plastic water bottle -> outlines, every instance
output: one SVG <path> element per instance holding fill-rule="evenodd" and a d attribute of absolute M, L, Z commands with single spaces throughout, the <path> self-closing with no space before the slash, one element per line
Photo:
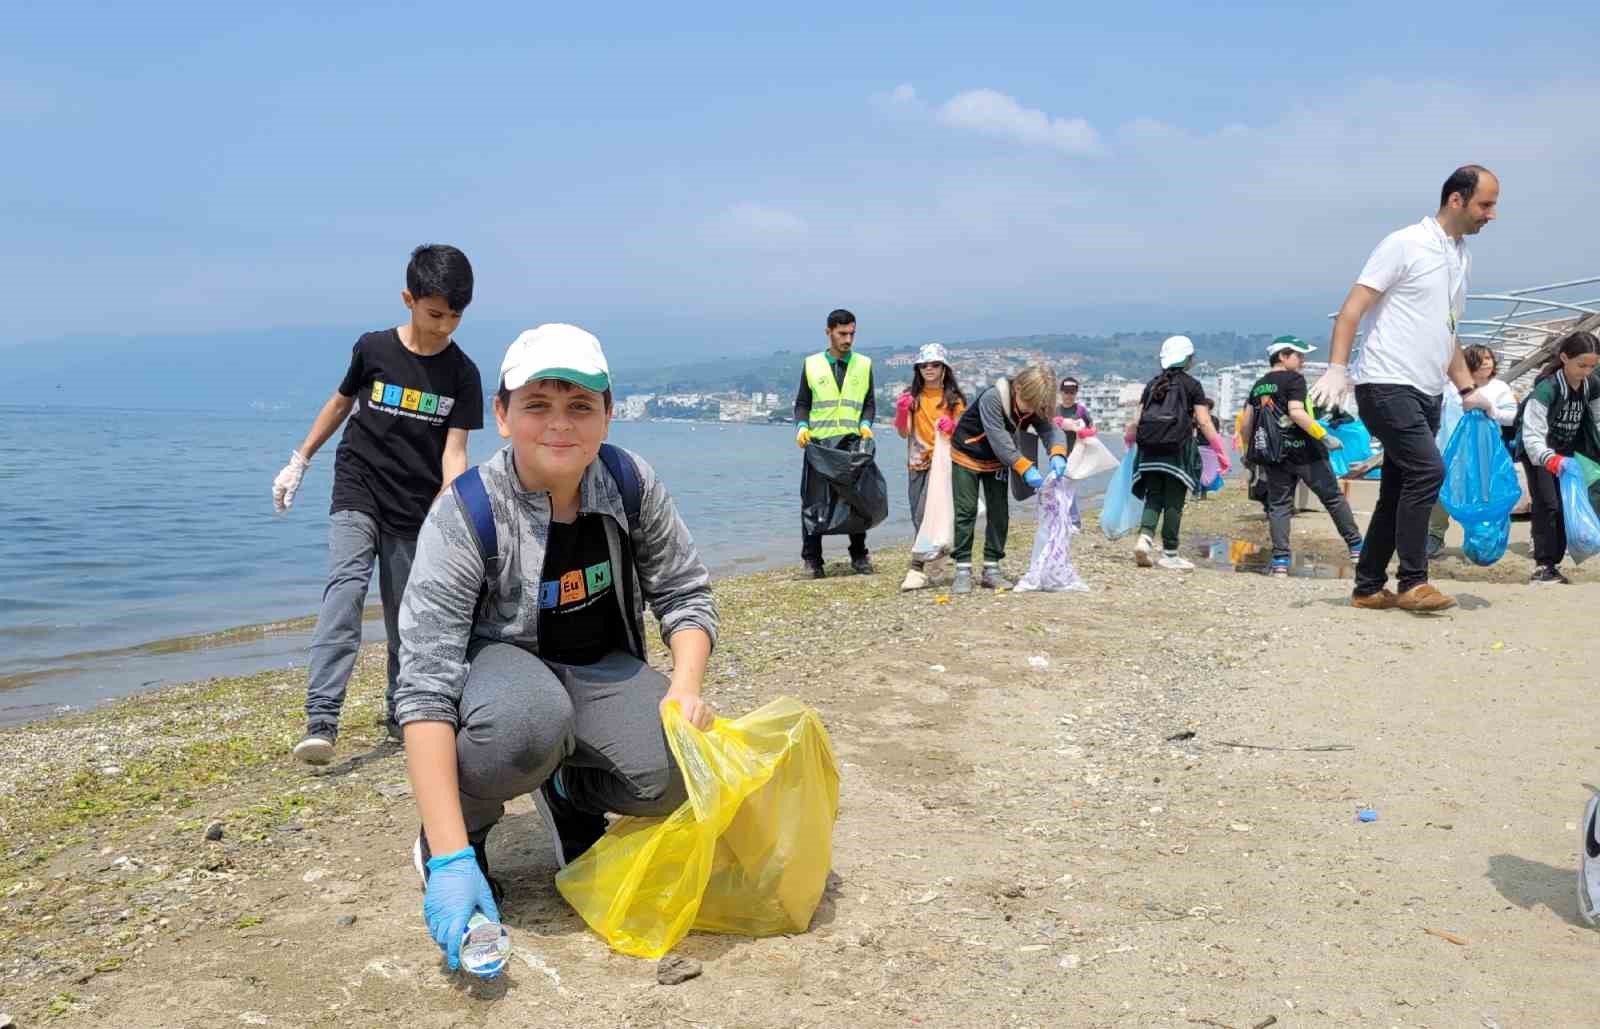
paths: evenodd
<path fill-rule="evenodd" d="M 460 951 L 461 966 L 473 974 L 485 979 L 497 977 L 503 969 L 511 952 L 509 933 L 501 924 L 490 920 L 481 912 L 475 912 L 469 920 Z"/>

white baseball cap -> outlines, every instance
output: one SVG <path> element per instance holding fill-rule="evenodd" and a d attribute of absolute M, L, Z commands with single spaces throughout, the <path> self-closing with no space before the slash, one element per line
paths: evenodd
<path fill-rule="evenodd" d="M 1176 335 L 1167 338 L 1161 345 L 1160 354 L 1160 362 L 1163 369 L 1175 367 L 1184 363 L 1194 354 L 1194 345 L 1189 337 L 1181 335 Z"/>
<path fill-rule="evenodd" d="M 595 392 L 603 392 L 611 387 L 608 364 L 598 339 L 592 334 L 576 326 L 560 323 L 547 323 L 521 333 L 509 346 L 501 365 L 501 385 L 508 390 L 514 390 L 530 382 L 546 379 L 566 381 Z"/>

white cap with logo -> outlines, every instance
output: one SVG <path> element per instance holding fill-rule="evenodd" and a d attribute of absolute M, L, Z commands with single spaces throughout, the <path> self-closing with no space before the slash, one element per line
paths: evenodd
<path fill-rule="evenodd" d="M 509 346 L 501 365 L 501 385 L 508 390 L 514 390 L 530 382 L 547 379 L 566 381 L 595 392 L 603 392 L 611 387 L 608 364 L 598 339 L 592 334 L 576 326 L 560 323 L 547 323 L 521 333 Z"/>

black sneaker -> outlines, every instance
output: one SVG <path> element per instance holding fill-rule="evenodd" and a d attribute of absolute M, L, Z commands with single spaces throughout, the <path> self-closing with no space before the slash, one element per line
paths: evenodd
<path fill-rule="evenodd" d="M 1556 567 L 1548 565 L 1542 565 L 1537 567 L 1530 577 L 1530 583 L 1537 584 L 1570 584 L 1570 582 Z"/>
<path fill-rule="evenodd" d="M 851 558 L 851 567 L 854 572 L 859 575 L 871 575 L 875 574 L 875 568 L 867 557 Z"/>
<path fill-rule="evenodd" d="M 404 738 L 403 729 L 400 723 L 391 716 L 386 718 L 385 723 L 385 727 L 388 741 L 399 746 L 403 746 L 404 742 Z"/>
<path fill-rule="evenodd" d="M 822 579 L 826 577 L 825 567 L 821 561 L 815 562 L 806 562 L 805 567 L 811 578 L 816 579 Z"/>
<path fill-rule="evenodd" d="M 490 875 L 486 851 L 486 839 L 490 829 L 485 829 L 476 835 L 475 839 L 469 835 L 469 843 L 473 849 L 476 862 L 489 885 L 496 905 L 502 904 L 505 891 L 497 879 Z M 425 892 L 429 873 L 427 862 L 431 859 L 432 855 L 424 830 L 420 829 L 413 847 L 413 861 L 420 878 L 422 887 Z"/>
<path fill-rule="evenodd" d="M 605 834 L 608 824 L 604 816 L 587 813 L 579 810 L 555 791 L 552 776 L 533 795 L 537 807 L 549 829 L 559 868 L 563 868 L 586 852 Z"/>

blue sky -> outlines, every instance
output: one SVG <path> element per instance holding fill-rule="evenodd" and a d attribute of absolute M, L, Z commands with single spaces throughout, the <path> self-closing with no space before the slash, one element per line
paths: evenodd
<path fill-rule="evenodd" d="M 22 3 L 0 38 L 1 274 L 8 285 L 0 341 L 393 323 L 405 255 L 418 241 L 453 241 L 475 261 L 479 293 L 462 333 L 565 319 L 589 326 L 619 350 L 683 353 L 812 344 L 829 307 L 856 309 L 865 345 L 1034 332 L 1172 327 L 1318 330 L 1380 236 L 1432 210 L 1439 182 L 1456 163 L 1480 160 L 1502 173 L 1502 218 L 1475 241 L 1476 288 L 1509 287 L 1593 273 L 1588 165 L 1599 141 L 1600 75 L 1576 59 L 1600 21 L 1590 5 L 1510 10 L 1470 4 L 1412 14 L 1409 5 L 1099 5 L 1081 14 L 1061 4 L 1018 5 L 1003 13 L 879 12 L 813 3 L 797 14 L 742 6 L 422 5 L 108 5 Z"/>

